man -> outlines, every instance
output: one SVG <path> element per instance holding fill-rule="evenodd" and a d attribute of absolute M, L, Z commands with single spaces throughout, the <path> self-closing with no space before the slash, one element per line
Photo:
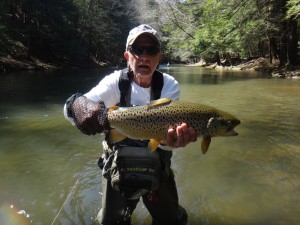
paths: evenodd
<path fill-rule="evenodd" d="M 124 55 L 127 61 L 128 67 L 128 71 L 117 71 L 107 76 L 95 87 L 83 96 L 76 94 L 72 96 L 68 99 L 64 110 L 66 118 L 74 122 L 79 129 L 84 133 L 89 135 L 103 132 L 110 129 L 106 117 L 105 119 L 106 108 L 119 104 L 129 106 L 147 105 L 155 98 L 169 98 L 173 100 L 179 99 L 180 92 L 178 83 L 174 78 L 167 74 L 163 74 L 156 69 L 163 54 L 161 50 L 161 46 L 155 30 L 148 25 L 141 25 L 131 30 L 127 39 L 126 48 Z M 102 207 L 98 215 L 97 220 L 100 224 L 106 225 L 127 224 L 131 224 L 130 217 L 141 196 L 145 205 L 153 218 L 152 225 L 182 225 L 187 223 L 187 216 L 185 210 L 179 206 L 176 186 L 173 173 L 170 167 L 171 163 L 172 149 L 185 146 L 189 143 L 197 140 L 197 134 L 195 130 L 184 123 L 174 129 L 166 130 L 166 137 L 157 150 L 158 155 L 163 168 L 160 174 L 158 189 L 146 191 L 144 190 L 135 192 L 135 197 L 127 197 L 128 193 L 119 191 L 112 187 L 111 176 L 106 176 L 102 178 L 102 190 L 103 194 Z M 148 142 L 143 142 L 136 140 L 127 139 L 121 143 L 108 143 L 104 145 L 104 155 L 103 159 L 104 169 L 103 173 L 107 175 L 107 167 L 110 171 L 112 156 L 119 149 L 118 146 L 145 148 Z M 122 95 L 124 100 L 125 98 L 120 89 L 120 80 L 124 73 L 130 78 L 130 85 L 127 89 L 127 101 L 122 103 Z M 154 84 L 160 75 L 162 78 L 162 86 L 159 91 L 159 96 L 154 97 L 153 90 L 156 88 Z M 100 164 L 103 162 L 100 158 Z"/>

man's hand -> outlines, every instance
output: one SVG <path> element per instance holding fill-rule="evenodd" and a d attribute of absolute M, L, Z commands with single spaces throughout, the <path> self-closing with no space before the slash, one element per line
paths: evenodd
<path fill-rule="evenodd" d="M 190 127 L 188 127 L 186 123 L 183 123 L 175 129 L 169 129 L 168 132 L 166 140 L 163 143 L 173 148 L 185 147 L 185 146 L 191 142 L 193 142 L 197 141 L 197 137 L 198 135 L 194 128 Z"/>

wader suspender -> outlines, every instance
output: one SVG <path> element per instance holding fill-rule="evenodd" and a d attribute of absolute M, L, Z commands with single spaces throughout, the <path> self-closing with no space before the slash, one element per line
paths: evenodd
<path fill-rule="evenodd" d="M 122 72 L 119 82 L 120 98 L 120 103 L 119 105 L 123 107 L 128 106 L 130 101 L 130 93 L 131 95 L 130 86 L 133 78 L 133 74 L 129 72 L 128 73 L 128 69 L 123 69 Z M 163 85 L 163 75 L 160 71 L 156 70 L 155 69 L 152 80 L 151 95 L 151 100 L 156 100 L 160 98 L 161 92 Z"/>
<path fill-rule="evenodd" d="M 124 107 L 129 106 L 130 104 L 131 90 L 131 83 L 133 79 L 133 74 L 129 72 L 128 73 L 128 69 L 123 69 L 122 72 L 120 79 L 118 84 L 120 92 L 120 101 L 119 106 Z M 155 71 L 152 78 L 151 95 L 151 100 L 156 100 L 160 98 L 161 92 L 163 85 L 163 75 L 160 71 L 156 70 Z M 130 222 L 131 218 L 131 215 L 136 205 L 136 202 L 131 200 L 127 200 L 124 215 L 124 222 Z"/>
<path fill-rule="evenodd" d="M 131 83 L 133 79 L 133 75 L 132 72 L 128 72 L 128 68 L 124 68 L 126 69 L 123 69 L 121 73 L 122 73 L 119 79 L 118 85 L 120 92 L 120 102 L 118 105 L 122 107 L 126 107 L 130 106 L 131 88 Z M 155 70 L 152 78 L 151 95 L 151 99 L 149 100 L 156 100 L 160 98 L 160 97 L 164 82 L 164 80 L 162 72 Z M 102 162 L 99 160 L 98 164 L 101 169 L 103 168 Z M 110 142 L 106 140 L 107 143 L 111 149 L 113 145 L 109 143 Z"/>

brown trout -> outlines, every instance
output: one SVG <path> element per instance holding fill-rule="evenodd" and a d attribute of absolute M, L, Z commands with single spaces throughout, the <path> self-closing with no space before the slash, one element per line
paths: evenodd
<path fill-rule="evenodd" d="M 138 140 L 146 140 L 150 139 L 149 146 L 150 150 L 155 150 L 162 140 L 166 139 L 167 131 L 171 128 L 176 129 L 177 126 L 186 123 L 189 127 L 193 127 L 197 131 L 198 135 L 203 137 L 201 144 L 201 148 L 204 155 L 206 153 L 210 145 L 211 137 L 222 136 L 235 136 L 239 134 L 233 129 L 241 122 L 236 117 L 226 112 L 210 106 L 195 103 L 180 101 L 175 101 L 165 98 L 163 98 L 152 102 L 148 105 L 132 107 L 120 107 L 114 106 L 109 109 L 108 114 L 108 120 L 111 128 L 110 133 L 110 138 L 112 142 L 119 141 L 127 137 Z"/>

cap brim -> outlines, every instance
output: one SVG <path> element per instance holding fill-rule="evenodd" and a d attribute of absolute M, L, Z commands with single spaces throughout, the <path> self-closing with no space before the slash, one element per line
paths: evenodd
<path fill-rule="evenodd" d="M 158 39 L 154 34 L 147 32 L 142 32 L 138 34 L 127 43 L 127 47 L 133 44 L 134 44 L 134 43 L 138 37 L 140 37 L 142 35 L 146 35 L 150 37 L 151 39 L 155 41 L 158 47 L 160 47 L 160 43 Z"/>

